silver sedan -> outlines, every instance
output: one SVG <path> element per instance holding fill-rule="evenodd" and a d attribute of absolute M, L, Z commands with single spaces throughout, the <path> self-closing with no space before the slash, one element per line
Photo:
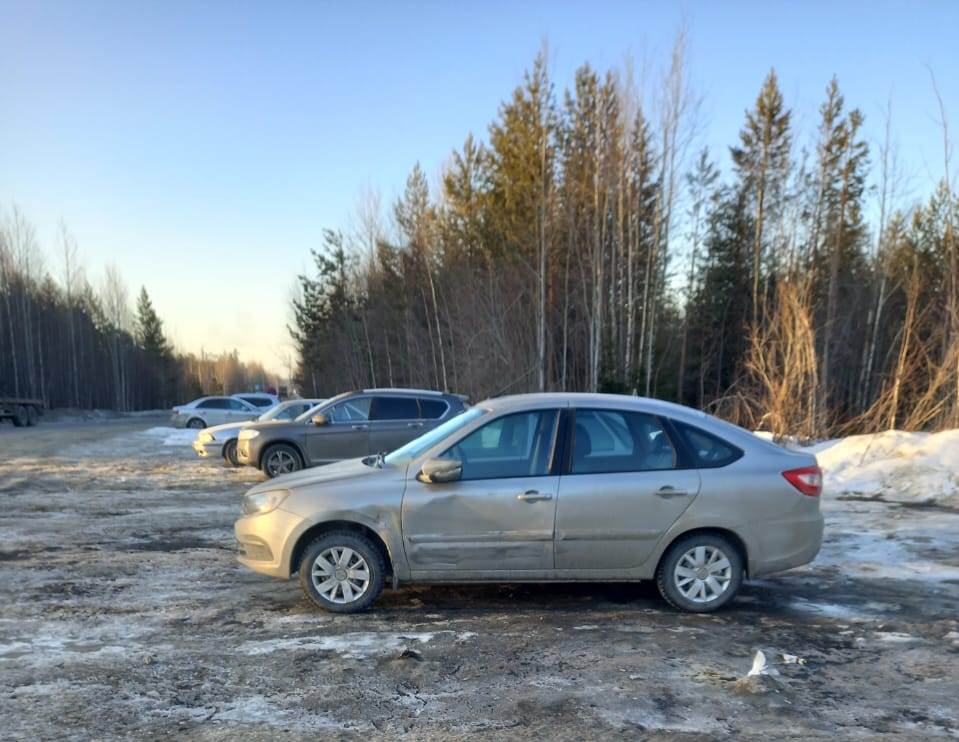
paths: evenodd
<path fill-rule="evenodd" d="M 222 456 L 226 464 L 238 467 L 237 454 L 237 438 L 240 430 L 253 422 L 268 422 L 273 420 L 287 422 L 292 420 L 325 401 L 324 399 L 292 399 L 279 403 L 252 420 L 227 423 L 206 428 L 199 432 L 193 442 L 192 446 L 197 455 L 203 458 Z"/>
<path fill-rule="evenodd" d="M 614 395 L 534 394 L 487 400 L 388 455 L 346 461 L 277 478 L 250 489 L 235 527 L 240 562 L 259 573 L 286 579 L 296 574 L 306 595 L 318 606 L 337 613 L 367 609 L 390 579 L 394 587 L 404 582 L 607 581 L 654 580 L 665 600 L 679 609 L 706 613 L 729 603 L 746 577 L 758 577 L 811 562 L 821 547 L 823 528 L 820 506 L 821 474 L 814 456 L 785 450 L 746 431 L 692 409 L 654 400 Z"/>

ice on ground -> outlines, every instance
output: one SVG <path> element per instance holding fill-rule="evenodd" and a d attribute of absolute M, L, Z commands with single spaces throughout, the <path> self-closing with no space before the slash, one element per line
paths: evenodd
<path fill-rule="evenodd" d="M 188 446 L 192 444 L 197 435 L 197 431 L 192 429 L 180 429 L 168 426 L 153 427 L 141 432 L 140 435 L 157 438 L 162 438 L 162 444 L 165 446 Z"/>

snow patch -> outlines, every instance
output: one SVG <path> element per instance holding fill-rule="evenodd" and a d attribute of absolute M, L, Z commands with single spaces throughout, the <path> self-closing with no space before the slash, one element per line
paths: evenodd
<path fill-rule="evenodd" d="M 197 431 L 190 429 L 180 429 L 168 426 L 157 426 L 138 433 L 143 436 L 162 439 L 162 445 L 167 446 L 191 446 L 196 436 Z"/>
<path fill-rule="evenodd" d="M 959 508 L 959 429 L 935 433 L 889 431 L 872 435 L 861 435 L 827 441 L 798 449 L 815 455 L 824 472 L 824 495 L 831 497 L 849 495 L 918 504 L 937 504 Z"/>

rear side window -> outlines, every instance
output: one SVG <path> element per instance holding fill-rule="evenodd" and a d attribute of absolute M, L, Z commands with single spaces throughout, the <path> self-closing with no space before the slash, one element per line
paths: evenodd
<path fill-rule="evenodd" d="M 197 406 L 198 408 L 207 409 L 229 409 L 230 405 L 228 400 L 220 398 L 216 399 L 209 399 Z"/>
<path fill-rule="evenodd" d="M 693 465 L 697 468 L 719 468 L 732 463 L 740 458 L 744 454 L 741 450 L 712 434 L 680 422 L 673 420 L 672 424 L 681 438 L 693 460 Z"/>
<path fill-rule="evenodd" d="M 570 470 L 571 474 L 586 474 L 664 470 L 676 468 L 677 456 L 669 437 L 657 419 L 651 415 L 617 410 L 579 409 L 575 415 L 574 444 Z"/>
<path fill-rule="evenodd" d="M 235 411 L 249 411 L 249 408 L 236 399 L 228 400 L 228 404 L 229 408 Z"/>
<path fill-rule="evenodd" d="M 416 397 L 375 397 L 373 403 L 371 415 L 371 420 L 414 420 L 420 417 Z"/>
<path fill-rule="evenodd" d="M 420 398 L 419 402 L 421 413 L 421 417 L 425 419 L 438 419 L 446 413 L 448 405 L 445 401 L 437 399 L 428 399 Z"/>

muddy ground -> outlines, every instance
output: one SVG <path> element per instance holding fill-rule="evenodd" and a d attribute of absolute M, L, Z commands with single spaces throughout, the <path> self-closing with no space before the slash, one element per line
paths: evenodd
<path fill-rule="evenodd" d="M 48 423 L 27 431 L 0 425 L 0 738 L 89 739 L 178 737 L 202 740 L 459 736 L 472 733 L 500 739 L 612 737 L 660 739 L 770 738 L 799 739 L 951 738 L 959 734 L 959 514 L 946 510 L 824 497 L 828 540 L 813 566 L 747 584 L 731 608 L 710 617 L 672 612 L 647 585 L 437 587 L 388 590 L 369 614 L 337 617 L 312 609 L 295 585 L 257 576 L 237 566 L 232 555 L 232 526 L 243 491 L 259 477 L 253 470 L 229 470 L 145 431 L 163 420 Z M 745 678 L 757 649 L 763 649 L 774 673 Z"/>

